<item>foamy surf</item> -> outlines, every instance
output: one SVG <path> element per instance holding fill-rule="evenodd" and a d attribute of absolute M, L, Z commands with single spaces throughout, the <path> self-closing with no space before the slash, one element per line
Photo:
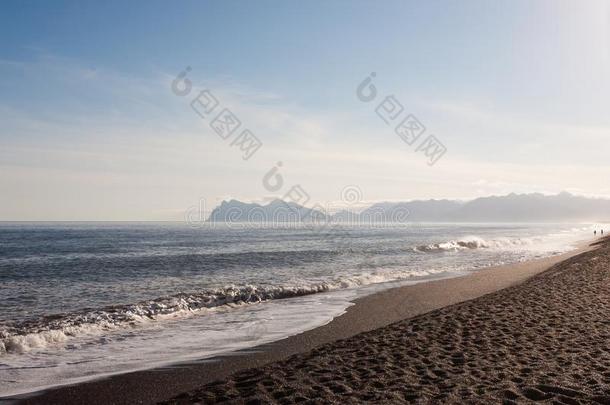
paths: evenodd
<path fill-rule="evenodd" d="M 436 252 L 451 251 L 455 252 L 459 251 L 481 249 L 495 249 L 502 250 L 519 249 L 540 246 L 549 243 L 559 243 L 571 234 L 580 235 L 584 232 L 591 229 L 590 227 L 581 227 L 550 234 L 530 237 L 501 237 L 490 239 L 485 239 L 481 237 L 469 235 L 456 239 L 442 242 L 420 245 L 413 248 L 414 252 Z M 569 244 L 563 247 L 569 247 Z"/>
<path fill-rule="evenodd" d="M 213 311 L 219 309 L 228 310 L 272 300 L 291 298 L 394 281 L 398 281 L 416 277 L 423 277 L 436 273 L 433 271 L 378 271 L 351 277 L 339 278 L 330 282 L 313 284 L 271 287 L 243 286 L 229 286 L 225 288 L 188 294 L 182 293 L 169 297 L 164 297 L 131 305 L 116 306 L 77 313 L 59 314 L 33 321 L 12 324 L 0 328 L 0 355 L 10 353 L 23 353 L 38 349 L 45 349 L 66 344 L 71 338 L 96 336 L 111 332 L 121 328 L 136 328 L 154 322 L 166 319 L 194 315 L 205 315 L 205 311 Z"/>
<path fill-rule="evenodd" d="M 533 244 L 542 240 L 541 238 L 504 238 L 488 240 L 474 236 L 468 236 L 458 240 L 452 240 L 444 242 L 418 246 L 412 249 L 418 252 L 450 251 L 454 251 L 478 249 L 497 248 L 499 249 L 533 245 Z"/>

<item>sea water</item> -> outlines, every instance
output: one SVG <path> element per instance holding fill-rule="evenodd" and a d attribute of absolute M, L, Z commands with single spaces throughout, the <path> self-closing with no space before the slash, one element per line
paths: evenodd
<path fill-rule="evenodd" d="M 576 241 L 591 238 L 592 224 L 428 224 L 338 225 L 329 232 L 306 226 L 190 226 L 178 223 L 1 223 L 0 228 L 0 397 L 114 374 L 210 357 L 287 337 L 324 324 L 343 313 L 355 298 L 391 287 L 462 275 L 481 268 L 555 255 L 574 249 Z"/>

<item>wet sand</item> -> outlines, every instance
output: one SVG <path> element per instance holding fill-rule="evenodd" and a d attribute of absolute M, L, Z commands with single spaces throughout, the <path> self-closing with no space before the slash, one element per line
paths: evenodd
<path fill-rule="evenodd" d="M 249 351 L 196 363 L 120 375 L 72 386 L 61 387 L 21 399 L 24 403 L 152 403 L 173 398 L 172 403 L 251 403 L 333 403 L 337 402 L 358 403 L 370 402 L 389 403 L 415 402 L 430 403 L 467 401 L 486 403 L 537 400 L 576 403 L 580 401 L 610 403 L 610 305 L 610 247 L 606 242 L 595 251 L 579 252 L 518 264 L 485 269 L 467 276 L 392 289 L 360 299 L 342 315 L 325 326 Z"/>

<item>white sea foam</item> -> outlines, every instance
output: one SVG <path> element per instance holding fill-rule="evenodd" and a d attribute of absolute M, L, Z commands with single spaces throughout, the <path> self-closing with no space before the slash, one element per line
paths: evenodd
<path fill-rule="evenodd" d="M 452 240 L 444 242 L 417 246 L 413 248 L 414 251 L 419 252 L 455 251 L 482 249 L 489 249 L 493 248 L 498 249 L 509 249 L 530 246 L 544 242 L 545 238 L 540 237 L 520 238 L 497 238 L 488 240 L 475 236 L 466 236 L 457 240 Z"/>
<path fill-rule="evenodd" d="M 14 324 L 0 329 L 0 354 L 13 353 L 24 353 L 32 350 L 64 345 L 70 338 L 100 335 L 121 328 L 134 328 L 153 321 L 160 321 L 164 319 L 198 314 L 219 308 L 226 309 L 272 300 L 299 297 L 313 294 L 360 287 L 392 281 L 398 281 L 418 277 L 425 277 L 442 271 L 387 270 L 378 268 L 373 271 L 347 277 L 341 277 L 327 282 L 269 287 L 260 287 L 249 285 L 239 287 L 233 285 L 225 288 L 188 294 L 182 293 L 175 296 L 161 298 L 132 305 L 116 306 L 88 312 L 63 314 L 44 319 Z"/>

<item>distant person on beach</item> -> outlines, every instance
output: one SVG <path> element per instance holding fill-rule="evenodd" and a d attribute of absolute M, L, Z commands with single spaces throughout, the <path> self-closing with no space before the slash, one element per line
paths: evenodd
<path fill-rule="evenodd" d="M 597 232 L 595 229 L 594 231 L 594 236 L 598 235 L 597 234 Z"/>
<path fill-rule="evenodd" d="M 604 233 L 604 232 L 602 228 L 601 233 L 602 237 Z"/>

